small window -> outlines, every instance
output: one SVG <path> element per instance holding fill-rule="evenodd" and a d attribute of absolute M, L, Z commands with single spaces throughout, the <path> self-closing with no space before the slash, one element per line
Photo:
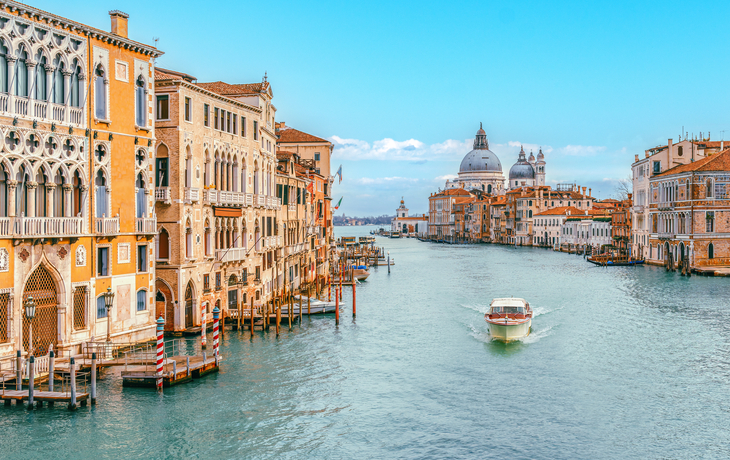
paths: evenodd
<path fill-rule="evenodd" d="M 109 247 L 99 247 L 97 255 L 97 276 L 109 276 Z"/>
<path fill-rule="evenodd" d="M 169 120 L 169 95 L 158 95 L 157 98 L 157 120 Z"/>
<path fill-rule="evenodd" d="M 221 273 L 217 271 L 215 280 L 216 284 L 216 289 L 220 289 L 221 287 Z"/>
<path fill-rule="evenodd" d="M 137 290 L 137 311 L 146 311 L 147 309 L 147 291 L 143 290 L 139 290 L 138 292 Z"/>
<path fill-rule="evenodd" d="M 315 161 L 320 161 L 320 153 L 315 151 L 314 156 Z"/>
<path fill-rule="evenodd" d="M 677 153 L 679 157 L 683 156 L 683 146 L 678 146 Z"/>
<path fill-rule="evenodd" d="M 148 271 L 147 254 L 147 245 L 141 245 L 137 247 L 137 271 L 143 273 Z"/>
<path fill-rule="evenodd" d="M 192 117 L 191 112 L 191 98 L 187 97 L 185 97 L 185 105 L 184 109 L 185 121 L 191 121 Z"/>
<path fill-rule="evenodd" d="M 219 110 L 220 109 L 216 108 L 214 110 L 214 129 L 219 129 Z"/>
<path fill-rule="evenodd" d="M 146 116 L 148 108 L 146 102 L 147 102 L 145 86 L 145 81 L 140 74 L 136 82 L 135 96 L 136 102 L 136 122 L 137 126 L 143 127 L 147 125 L 147 121 Z"/>
<path fill-rule="evenodd" d="M 254 134 L 254 140 L 258 140 L 259 139 L 258 130 L 258 122 L 256 121 L 254 121 L 254 125 L 253 127 L 254 131 L 253 136 Z"/>
<path fill-rule="evenodd" d="M 713 243 L 710 243 L 708 247 L 708 258 L 710 259 L 714 259 L 714 247 Z"/>
<path fill-rule="evenodd" d="M 210 289 L 210 278 L 209 274 L 204 274 L 203 277 L 203 287 L 204 291 L 209 291 Z"/>
<path fill-rule="evenodd" d="M 246 119 L 245 117 L 241 117 L 241 136 L 246 137 Z"/>
<path fill-rule="evenodd" d="M 97 319 L 106 318 L 107 316 L 107 310 L 105 304 L 104 296 L 100 295 L 97 299 Z"/>
<path fill-rule="evenodd" d="M 234 114 L 232 116 L 232 129 L 231 133 L 234 134 L 237 132 L 237 116 L 238 115 Z"/>
<path fill-rule="evenodd" d="M 156 187 L 166 187 L 169 185 L 168 178 L 168 158 L 156 158 Z"/>
<path fill-rule="evenodd" d="M 209 104 L 204 104 L 204 125 L 207 127 L 211 126 L 210 125 L 209 114 L 210 116 L 210 109 Z"/>
<path fill-rule="evenodd" d="M 661 162 L 659 161 L 654 161 L 653 164 L 653 174 L 659 174 L 661 171 Z"/>

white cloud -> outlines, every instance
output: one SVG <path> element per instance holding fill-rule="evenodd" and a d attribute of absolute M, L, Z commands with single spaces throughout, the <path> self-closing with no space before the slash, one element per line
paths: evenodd
<path fill-rule="evenodd" d="M 572 145 L 568 145 L 559 149 L 558 148 L 558 153 L 569 156 L 578 156 L 582 157 L 593 156 L 606 151 L 606 146 L 592 146 Z"/>
<path fill-rule="evenodd" d="M 448 180 L 453 180 L 459 177 L 455 174 L 447 174 L 445 175 L 439 176 L 434 179 L 436 181 L 442 182 Z"/>
<path fill-rule="evenodd" d="M 450 140 L 440 143 L 428 145 L 416 139 L 401 141 L 387 138 L 370 143 L 356 139 L 345 139 L 333 135 L 330 139 L 335 145 L 332 158 L 350 160 L 382 160 L 405 161 L 421 161 L 434 159 L 447 160 L 454 160 L 459 159 L 471 149 L 472 140 L 462 141 Z"/>
<path fill-rule="evenodd" d="M 362 185 L 376 185 L 380 184 L 405 183 L 414 183 L 420 180 L 416 178 L 408 178 L 395 176 L 395 177 L 370 178 L 365 177 L 356 179 L 356 182 Z"/>

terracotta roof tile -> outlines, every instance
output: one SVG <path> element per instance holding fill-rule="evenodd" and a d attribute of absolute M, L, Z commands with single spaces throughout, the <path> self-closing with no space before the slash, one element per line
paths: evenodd
<path fill-rule="evenodd" d="M 279 143 L 305 143 L 309 142 L 314 143 L 329 143 L 329 141 L 289 127 L 282 129 L 276 131 L 279 136 Z"/>
<path fill-rule="evenodd" d="M 585 211 L 575 207 L 571 206 L 564 206 L 562 207 L 558 207 L 554 208 L 535 214 L 535 216 L 545 216 L 566 215 L 570 212 L 570 215 L 585 215 Z"/>
<path fill-rule="evenodd" d="M 202 88 L 224 96 L 252 95 L 267 91 L 270 87 L 270 83 L 266 82 L 243 84 L 231 84 L 220 81 L 215 82 L 203 83 L 195 83 Z"/>
<path fill-rule="evenodd" d="M 652 177 L 652 178 L 661 177 L 680 173 L 696 171 L 730 171 L 730 148 L 723 150 L 723 151 L 691 163 L 683 165 L 679 165 L 666 171 Z"/>

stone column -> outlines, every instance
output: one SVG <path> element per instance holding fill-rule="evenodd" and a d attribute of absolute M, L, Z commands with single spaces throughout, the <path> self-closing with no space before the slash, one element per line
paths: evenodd
<path fill-rule="evenodd" d="M 27 74 L 28 82 L 28 109 L 27 114 L 28 116 L 42 118 L 37 114 L 35 112 L 35 108 L 31 102 L 32 100 L 36 100 L 32 92 L 36 90 L 36 79 L 37 67 L 38 63 L 29 59 L 26 62 L 26 66 L 28 70 Z"/>
<path fill-rule="evenodd" d="M 63 75 L 64 89 L 66 89 L 65 93 L 70 95 L 70 84 L 72 72 L 66 69 L 65 68 L 62 72 Z M 64 117 L 63 122 L 68 124 L 70 116 L 70 97 L 65 97 L 63 104 L 65 106 L 64 113 Z"/>
<path fill-rule="evenodd" d="M 73 186 L 70 184 L 63 184 L 62 189 L 63 187 L 64 203 L 64 208 L 62 211 L 64 216 L 69 217 L 76 217 L 73 214 L 73 199 L 72 194 Z"/>
<path fill-rule="evenodd" d="M 7 183 L 8 191 L 7 200 L 7 213 L 8 217 L 16 217 L 16 192 L 18 184 L 18 180 L 8 180 Z"/>
<path fill-rule="evenodd" d="M 15 114 L 15 98 L 13 88 L 11 84 L 10 86 L 11 81 L 14 86 L 16 84 L 15 73 L 16 62 L 18 58 L 10 53 L 5 56 L 8 66 L 8 74 L 7 72 L 8 79 L 8 112 Z"/>
<path fill-rule="evenodd" d="M 28 181 L 26 185 L 29 193 L 26 199 L 26 206 L 27 210 L 26 217 L 35 217 L 36 213 L 35 206 L 38 183 L 34 181 Z"/>
<path fill-rule="evenodd" d="M 46 100 L 47 110 L 47 119 L 51 120 L 53 119 L 52 106 L 51 89 L 53 86 L 53 74 L 57 68 L 49 64 L 45 64 L 46 76 L 46 80 L 47 96 Z"/>
<path fill-rule="evenodd" d="M 45 189 L 46 197 L 46 217 L 57 217 L 55 211 L 55 192 L 57 184 L 50 182 L 46 184 Z"/>

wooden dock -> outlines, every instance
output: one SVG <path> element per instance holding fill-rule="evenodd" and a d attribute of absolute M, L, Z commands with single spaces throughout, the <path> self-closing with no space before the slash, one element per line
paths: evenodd
<path fill-rule="evenodd" d="M 220 357 L 217 363 L 213 356 L 177 356 L 170 358 L 164 360 L 163 367 L 162 378 L 164 387 L 168 387 L 188 382 L 195 378 L 199 378 L 211 373 L 219 371 Z M 127 368 L 120 373 L 123 380 L 123 386 L 136 387 L 156 387 L 157 376 L 154 363 L 146 363 L 146 365 L 127 366 Z"/>
<path fill-rule="evenodd" d="M 40 391 L 36 390 L 33 393 L 33 400 L 39 405 L 46 401 L 51 406 L 56 402 L 71 403 L 72 399 L 71 392 Z M 6 406 L 11 405 L 12 401 L 16 401 L 16 405 L 29 400 L 29 389 L 24 390 L 6 390 L 0 395 L 0 399 L 4 401 Z M 76 393 L 76 399 L 80 404 L 82 406 L 86 406 L 90 396 L 90 393 Z"/>

